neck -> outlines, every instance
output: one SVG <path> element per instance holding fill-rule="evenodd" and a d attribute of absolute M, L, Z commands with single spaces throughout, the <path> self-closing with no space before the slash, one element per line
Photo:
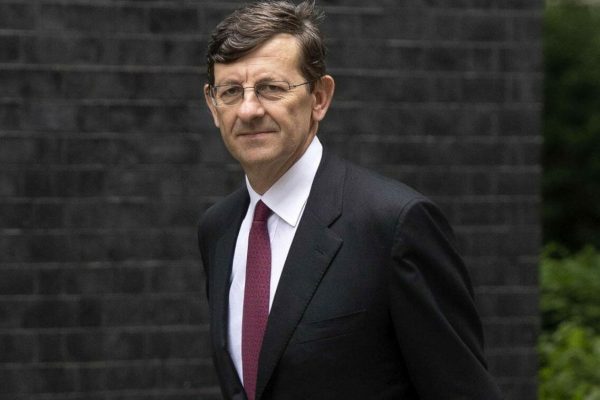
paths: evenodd
<path fill-rule="evenodd" d="M 248 168 L 244 170 L 248 178 L 248 180 L 253 190 L 260 195 L 262 195 L 272 187 L 283 175 L 289 168 L 291 165 L 286 168 L 282 168 L 273 170 L 267 166 Z"/>

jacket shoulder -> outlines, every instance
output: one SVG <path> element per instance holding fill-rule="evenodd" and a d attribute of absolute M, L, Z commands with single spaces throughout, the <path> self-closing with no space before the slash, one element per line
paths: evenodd
<path fill-rule="evenodd" d="M 351 216 L 354 223 L 374 225 L 394 238 L 399 232 L 408 233 L 407 225 L 417 224 L 417 228 L 421 229 L 431 221 L 448 236 L 453 236 L 452 229 L 440 208 L 433 201 L 423 194 L 406 184 L 384 176 L 378 173 L 347 162 L 344 195 L 344 202 L 343 207 L 347 215 Z"/>
<path fill-rule="evenodd" d="M 249 202 L 248 194 L 244 186 L 240 188 L 214 204 L 205 211 L 198 223 L 198 234 L 201 236 L 209 233 L 214 236 L 217 232 L 235 222 L 245 211 Z"/>
<path fill-rule="evenodd" d="M 352 198 L 366 202 L 376 208 L 379 207 L 385 208 L 390 207 L 394 208 L 403 207 L 411 203 L 419 202 L 432 203 L 427 197 L 415 189 L 404 183 L 382 175 L 376 172 L 346 161 L 346 193 Z"/>

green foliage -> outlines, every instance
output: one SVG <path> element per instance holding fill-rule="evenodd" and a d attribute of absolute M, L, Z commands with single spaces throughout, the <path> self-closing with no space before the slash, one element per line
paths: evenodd
<path fill-rule="evenodd" d="M 571 0 L 547 0 L 544 22 L 544 44 L 545 64 L 544 97 L 543 198 L 544 242 L 559 242 L 563 247 L 548 244 L 541 263 L 541 304 L 543 333 L 539 339 L 540 364 L 540 400 L 600 400 L 600 254 L 587 244 L 600 248 L 600 152 L 600 7 L 587 5 Z M 575 250 L 584 248 L 579 252 L 571 256 L 566 249 Z"/>
<path fill-rule="evenodd" d="M 540 360 L 540 400 L 600 400 L 600 253 L 591 247 L 587 247 L 575 255 L 568 255 L 565 250 L 555 246 L 548 246 L 543 256 L 541 266 L 541 301 L 543 329 L 539 344 Z"/>
<path fill-rule="evenodd" d="M 545 242 L 560 242 L 575 251 L 588 242 L 600 248 L 600 171 L 600 6 L 577 5 L 571 1 L 561 0 L 546 5 L 544 23 L 544 52 L 545 56 L 544 105 L 543 191 L 544 201 L 543 213 Z"/>
<path fill-rule="evenodd" d="M 583 326 L 591 328 L 596 334 L 600 334 L 600 254 L 591 247 L 586 247 L 575 255 L 564 257 L 564 251 L 558 250 L 556 246 L 548 246 L 542 258 L 541 273 L 541 304 L 543 327 L 543 331 L 554 331 L 561 322 L 569 320 Z M 563 258 L 556 258 L 557 254 L 563 255 Z"/>
<path fill-rule="evenodd" d="M 540 370 L 540 399 L 547 400 L 600 400 L 600 335 L 594 335 L 592 330 L 573 323 L 567 322 L 561 324 L 556 332 L 542 335 L 539 347 L 542 368 Z"/>

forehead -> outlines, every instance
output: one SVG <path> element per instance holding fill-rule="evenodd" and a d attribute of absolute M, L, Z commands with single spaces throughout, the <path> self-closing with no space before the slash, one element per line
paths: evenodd
<path fill-rule="evenodd" d="M 285 34 L 279 34 L 270 39 L 249 53 L 234 62 L 228 63 L 216 63 L 214 66 L 215 82 L 218 84 L 224 80 L 242 82 L 263 77 L 285 78 L 295 74 L 300 75 L 300 47 L 297 39 L 291 35 Z"/>

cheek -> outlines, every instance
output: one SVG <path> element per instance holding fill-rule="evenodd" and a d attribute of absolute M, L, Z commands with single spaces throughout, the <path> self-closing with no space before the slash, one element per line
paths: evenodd
<path fill-rule="evenodd" d="M 306 103 L 302 103 L 294 106 L 289 107 L 285 112 L 293 128 L 299 129 L 304 127 L 310 125 L 310 121 L 312 117 L 312 111 L 310 108 L 310 104 Z"/>
<path fill-rule="evenodd" d="M 224 134 L 231 131 L 232 130 L 233 122 L 236 118 L 233 118 L 229 115 L 225 113 L 226 114 L 220 114 L 216 123 L 218 127 L 222 132 Z"/>

